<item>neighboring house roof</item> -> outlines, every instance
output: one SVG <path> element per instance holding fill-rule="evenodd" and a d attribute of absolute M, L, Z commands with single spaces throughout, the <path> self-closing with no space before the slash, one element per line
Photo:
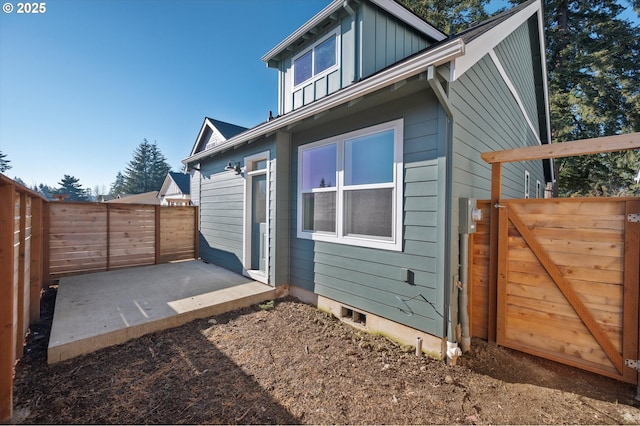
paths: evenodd
<path fill-rule="evenodd" d="M 342 8 L 349 8 L 349 2 L 344 0 L 333 0 L 330 4 L 294 32 L 261 58 L 268 66 L 273 66 L 273 61 L 278 62 L 282 53 L 287 53 L 289 47 L 305 37 L 310 32 L 314 32 L 315 27 L 321 24 Z M 422 19 L 406 8 L 393 0 L 369 0 L 374 4 L 391 14 L 411 27 L 424 34 L 435 41 L 441 41 L 446 39 L 447 35 Z"/>
<path fill-rule="evenodd" d="M 159 205 L 160 201 L 157 197 L 159 191 L 152 191 L 147 193 L 135 194 L 129 194 L 123 195 L 116 199 L 106 201 L 106 203 L 111 203 L 134 204 L 144 204 Z"/>
<path fill-rule="evenodd" d="M 178 189 L 182 194 L 189 195 L 190 193 L 190 176 L 189 174 L 174 172 L 169 172 L 166 177 L 160 190 L 157 197 L 162 197 L 166 195 L 169 189 L 172 182 L 175 183 Z"/>
<path fill-rule="evenodd" d="M 205 117 L 199 133 L 191 152 L 191 155 L 204 150 L 207 149 L 207 145 L 211 142 L 217 143 L 225 141 L 249 129 L 233 124 L 211 118 Z"/>
<path fill-rule="evenodd" d="M 184 159 L 183 163 L 187 165 L 257 139 L 308 118 L 349 102 L 354 101 L 368 94 L 403 81 L 409 78 L 425 72 L 428 68 L 448 63 L 454 63 L 450 79 L 455 80 L 487 54 L 516 28 L 537 14 L 540 28 L 540 38 L 542 38 L 542 7 L 541 0 L 530 0 L 522 4 L 471 27 L 451 38 L 442 40 L 409 57 L 402 60 L 360 81 L 293 111 L 263 123 L 216 145 L 202 151 L 193 151 L 190 157 Z M 330 15 L 329 11 L 337 8 L 340 2 L 334 1 L 310 21 L 316 24 Z M 285 48 L 284 41 L 263 57 L 264 62 L 268 61 L 281 50 Z M 547 95 L 547 80 L 544 76 L 540 86 L 540 96 L 545 97 L 545 108 L 548 108 Z M 540 59 L 543 75 L 546 76 L 544 44 L 540 39 Z M 550 143 L 550 128 L 547 111 L 546 134 L 542 142 Z M 293 42 L 293 35 L 300 33 L 302 28 L 309 28 L 308 22 L 285 41 Z M 369 0 L 376 4 L 387 3 L 377 0 Z"/>

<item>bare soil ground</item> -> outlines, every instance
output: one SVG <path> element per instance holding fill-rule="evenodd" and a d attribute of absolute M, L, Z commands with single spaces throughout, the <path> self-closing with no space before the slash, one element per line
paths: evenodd
<path fill-rule="evenodd" d="M 526 355 L 477 340 L 472 341 L 472 351 L 461 358 L 457 366 L 447 366 L 444 362 L 416 356 L 413 348 L 403 347 L 380 336 L 364 333 L 310 306 L 289 298 L 277 301 L 273 310 L 262 310 L 255 306 L 213 318 L 195 321 L 178 328 L 145 336 L 120 345 L 50 366 L 46 365 L 46 350 L 56 288 L 50 288 L 43 298 L 42 323 L 30 330 L 25 356 L 17 367 L 14 393 L 15 423 L 62 424 L 357 424 L 639 424 L 640 416 L 635 387 L 589 373 Z"/>

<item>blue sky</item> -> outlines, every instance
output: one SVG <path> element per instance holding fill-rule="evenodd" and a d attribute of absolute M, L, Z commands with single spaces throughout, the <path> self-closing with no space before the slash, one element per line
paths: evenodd
<path fill-rule="evenodd" d="M 118 171 L 123 171 L 143 138 L 156 142 L 174 170 L 181 170 L 181 160 L 188 156 L 205 116 L 252 128 L 268 118 L 269 110 L 277 110 L 277 71 L 267 68 L 259 58 L 328 4 L 331 0 L 48 0 L 44 14 L 0 13 L 0 149 L 12 163 L 6 175 L 20 177 L 29 186 L 39 183 L 57 186 L 64 174 L 75 176 L 84 188 L 105 187 L 107 191 Z M 496 0 L 494 4 L 505 5 L 506 1 Z M 18 1 L 8 0 L 15 8 Z"/>

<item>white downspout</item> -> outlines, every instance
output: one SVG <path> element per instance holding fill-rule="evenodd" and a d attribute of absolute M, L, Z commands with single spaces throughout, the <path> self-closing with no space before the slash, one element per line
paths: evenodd
<path fill-rule="evenodd" d="M 448 145 L 452 146 L 453 111 L 446 92 L 436 75 L 436 68 L 434 64 L 427 67 L 427 80 L 447 116 L 448 122 L 447 131 Z M 449 341 L 449 338 L 455 340 L 455 334 L 450 326 L 451 319 L 447 316 L 445 319 L 450 324 L 447 324 L 445 336 L 447 340 L 447 347 L 446 356 L 448 365 L 455 365 L 458 357 L 463 353 L 456 342 Z M 447 296 L 448 301 L 447 312 L 449 312 L 453 302 Z M 449 294 L 453 292 L 452 288 L 445 289 Z M 448 276 L 450 272 L 447 267 L 446 275 Z M 459 305 L 459 299 L 456 304 Z M 451 151 L 448 155 L 452 155 Z M 448 165 L 452 164 L 449 161 Z"/>

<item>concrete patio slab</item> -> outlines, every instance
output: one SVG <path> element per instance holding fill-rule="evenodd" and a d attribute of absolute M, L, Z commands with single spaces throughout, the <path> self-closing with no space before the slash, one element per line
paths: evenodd
<path fill-rule="evenodd" d="M 219 314 L 276 298 L 281 291 L 214 265 L 198 260 L 117 270 L 62 278 L 59 282 L 47 358 L 50 364 L 68 359 L 103 348 L 123 343 L 130 339 L 154 332 L 181 325 L 195 319 Z"/>

